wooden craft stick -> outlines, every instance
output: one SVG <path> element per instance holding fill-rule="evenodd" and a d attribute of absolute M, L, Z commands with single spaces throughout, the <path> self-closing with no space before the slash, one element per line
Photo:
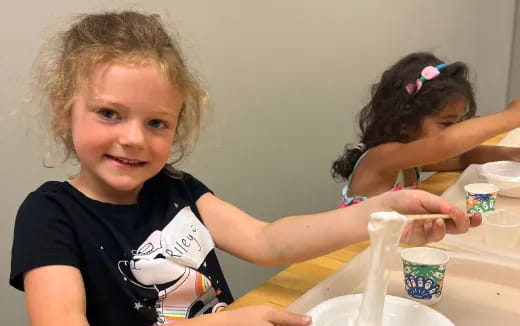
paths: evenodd
<path fill-rule="evenodd" d="M 446 214 L 418 214 L 416 215 L 404 215 L 410 220 L 428 220 L 443 219 L 447 219 L 451 218 L 451 216 Z"/>

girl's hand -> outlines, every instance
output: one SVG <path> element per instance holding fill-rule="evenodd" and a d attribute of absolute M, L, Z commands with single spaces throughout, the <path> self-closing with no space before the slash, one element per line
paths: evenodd
<path fill-rule="evenodd" d="M 312 322 L 311 317 L 290 312 L 285 311 L 269 306 L 250 306 L 234 310 L 233 310 L 216 313 L 216 316 L 220 315 L 224 321 L 223 325 L 230 326 L 248 325 L 251 326 L 271 326 L 275 325 L 282 326 L 308 326 Z"/>
<path fill-rule="evenodd" d="M 402 242 L 413 246 L 423 245 L 428 242 L 434 242 L 439 241 L 444 237 L 446 233 L 455 234 L 459 234 L 467 232 L 470 227 L 480 226 L 481 220 L 480 214 L 469 216 L 465 213 L 441 197 L 419 190 L 399 190 L 401 191 L 389 192 L 381 195 L 384 205 L 389 210 L 395 211 L 402 214 L 410 214 L 433 213 L 449 214 L 452 218 L 448 220 L 440 219 L 433 221 L 415 221 L 406 226 L 401 239 Z"/>

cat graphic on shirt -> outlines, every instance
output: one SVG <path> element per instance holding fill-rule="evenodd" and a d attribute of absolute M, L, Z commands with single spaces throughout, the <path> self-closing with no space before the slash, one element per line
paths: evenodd
<path fill-rule="evenodd" d="M 209 278 L 196 270 L 204 263 L 207 254 L 214 249 L 214 243 L 208 231 L 193 213 L 189 207 L 183 207 L 163 230 L 157 230 L 151 233 L 138 249 L 132 252 L 132 258 L 128 261 L 119 261 L 119 270 L 124 274 L 122 266 L 127 266 L 137 282 L 131 282 L 137 286 L 153 289 L 157 291 L 158 298 L 156 308 L 158 316 L 157 325 L 162 325 L 197 316 L 209 312 L 216 312 L 227 305 L 218 300 L 216 292 Z M 170 283 L 176 280 L 176 282 L 162 289 L 160 285 Z"/>

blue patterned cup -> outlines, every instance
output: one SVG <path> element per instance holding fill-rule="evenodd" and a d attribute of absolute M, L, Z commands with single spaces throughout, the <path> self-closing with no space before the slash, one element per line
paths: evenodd
<path fill-rule="evenodd" d="M 442 250 L 426 247 L 415 247 L 401 250 L 401 255 L 403 264 L 405 291 L 410 298 L 423 304 L 430 305 L 439 301 L 441 297 L 444 281 L 446 266 L 449 260 L 448 254 Z"/>
<path fill-rule="evenodd" d="M 472 214 L 479 213 L 483 213 L 495 210 L 496 203 L 499 187 L 496 185 L 488 183 L 475 183 L 464 186 L 466 201 L 466 205 L 467 213 Z"/>

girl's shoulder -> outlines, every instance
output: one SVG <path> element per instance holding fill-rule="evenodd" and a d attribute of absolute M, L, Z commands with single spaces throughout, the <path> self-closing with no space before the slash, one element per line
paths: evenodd
<path fill-rule="evenodd" d="M 357 161 L 357 165 L 365 167 L 369 167 L 372 169 L 376 168 L 381 165 L 382 161 L 380 159 L 387 158 L 394 153 L 398 148 L 400 143 L 393 142 L 389 143 L 385 143 L 370 148 L 363 153 Z"/>
<path fill-rule="evenodd" d="M 378 174 L 392 176 L 399 171 L 405 168 L 407 168 L 398 163 L 406 158 L 404 158 L 403 147 L 407 144 L 396 142 L 390 142 L 381 144 L 371 148 L 367 151 L 366 155 L 360 163 L 360 167 L 371 169 L 369 170 L 378 172 Z"/>
<path fill-rule="evenodd" d="M 19 210 L 30 209 L 34 208 L 35 209 L 42 210 L 51 209 L 53 206 L 56 207 L 58 203 L 68 196 L 68 182 L 64 181 L 47 181 L 41 185 L 36 189 L 27 195 L 21 205 Z"/>
<path fill-rule="evenodd" d="M 23 289 L 23 272 L 40 266 L 53 265 L 63 265 L 80 266 L 80 260 L 76 254 L 78 246 L 75 237 L 77 229 L 81 231 L 81 227 L 75 227 L 74 218 L 78 219 L 82 216 L 78 209 L 72 210 L 66 210 L 70 201 L 66 188 L 66 182 L 51 181 L 43 184 L 34 191 L 28 194 L 20 206 L 17 213 L 14 227 L 11 268 L 10 284 L 19 289 Z"/>
<path fill-rule="evenodd" d="M 404 144 L 399 142 L 387 142 L 370 148 L 369 152 L 370 152 L 372 156 L 375 154 L 377 155 L 384 154 L 395 151 L 400 149 Z"/>
<path fill-rule="evenodd" d="M 30 234 L 35 231 L 39 227 L 43 225 L 71 225 L 70 220 L 75 216 L 74 211 L 78 211 L 77 206 L 72 205 L 73 197 L 70 191 L 74 188 L 65 181 L 48 181 L 41 185 L 36 189 L 27 195 L 19 207 L 16 215 L 15 226 L 15 234 L 20 233 Z"/>
<path fill-rule="evenodd" d="M 188 172 L 178 170 L 174 172 L 164 169 L 146 183 L 143 191 L 153 191 L 159 188 L 163 188 L 167 192 L 177 196 L 182 195 L 186 195 L 195 200 L 207 192 L 214 193 L 208 186 Z"/>
<path fill-rule="evenodd" d="M 41 223 L 44 218 L 71 222 L 82 217 L 82 212 L 87 211 L 94 212 L 98 214 L 117 215 L 129 214 L 136 210 L 138 205 L 116 205 L 100 202 L 90 198 L 81 192 L 67 181 L 49 181 L 42 184 L 35 190 L 27 195 L 18 209 L 16 221 L 23 224 L 36 222 Z M 173 174 L 163 170 L 147 181 L 144 185 L 140 195 L 140 200 L 147 203 L 158 203 L 167 202 L 175 198 L 187 204 L 193 203 L 204 194 L 211 191 L 206 185 L 190 174 L 185 172 L 178 172 Z"/>
<path fill-rule="evenodd" d="M 66 188 L 68 183 L 67 181 L 48 181 L 44 183 L 43 183 L 32 192 L 28 195 L 30 196 L 34 194 L 61 194 L 65 192 L 66 192 Z"/>

